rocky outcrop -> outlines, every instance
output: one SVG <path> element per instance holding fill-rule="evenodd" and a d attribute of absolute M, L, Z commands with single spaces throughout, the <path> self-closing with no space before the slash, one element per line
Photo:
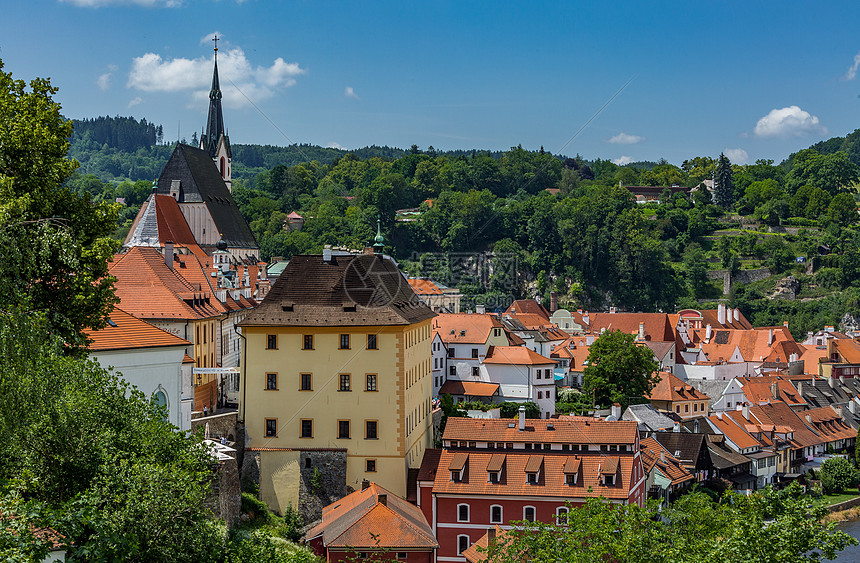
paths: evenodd
<path fill-rule="evenodd" d="M 768 297 L 771 299 L 795 300 L 800 290 L 801 286 L 800 282 L 793 276 L 789 275 L 778 282 L 773 291 Z"/>

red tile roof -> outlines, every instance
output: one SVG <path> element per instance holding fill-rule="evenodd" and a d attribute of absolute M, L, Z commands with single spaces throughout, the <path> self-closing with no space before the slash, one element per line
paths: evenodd
<path fill-rule="evenodd" d="M 657 341 L 675 341 L 673 328 L 669 321 L 668 315 L 664 313 L 592 313 L 590 317 L 590 328 L 593 333 L 599 333 L 603 328 L 607 331 L 614 330 L 619 330 L 627 334 L 638 334 L 640 323 L 644 324 L 646 340 Z"/>
<path fill-rule="evenodd" d="M 678 459 L 673 456 L 654 438 L 645 438 L 640 441 L 640 451 L 646 472 L 650 473 L 655 467 L 661 471 L 667 478 L 671 480 L 671 484 L 675 485 L 695 480 L 695 476 L 693 475 L 683 467 Z"/>
<path fill-rule="evenodd" d="M 448 380 L 442 386 L 439 391 L 439 394 L 460 395 L 482 397 L 491 397 L 498 393 L 499 388 L 499 384 L 466 381 Z"/>
<path fill-rule="evenodd" d="M 399 548 L 408 549 L 431 550 L 438 547 L 434 534 L 420 509 L 375 483 L 371 483 L 366 489 L 357 491 L 323 508 L 322 522 L 307 532 L 306 537 L 310 539 L 321 536 L 323 544 L 326 548 L 365 550 L 395 550 Z"/>
<path fill-rule="evenodd" d="M 522 299 L 520 300 L 515 300 L 505 312 L 505 314 L 511 314 L 515 315 L 526 314 L 537 314 L 549 322 L 550 315 L 546 308 L 535 300 L 533 299 Z"/>
<path fill-rule="evenodd" d="M 524 346 L 495 346 L 488 349 L 486 356 L 483 363 L 488 364 L 529 365 L 555 365 L 555 361 L 540 354 Z"/>
<path fill-rule="evenodd" d="M 716 428 L 719 433 L 723 434 L 736 445 L 739 449 L 754 448 L 760 448 L 761 444 L 743 428 L 730 416 L 725 413 L 721 414 L 714 414 L 708 417 L 711 424 Z"/>
<path fill-rule="evenodd" d="M 432 321 L 432 330 L 438 333 L 442 341 L 447 344 L 469 343 L 476 344 L 485 344 L 490 337 L 494 328 L 503 328 L 502 324 L 494 314 L 443 313 L 437 315 Z"/>
<path fill-rule="evenodd" d="M 442 295 L 443 291 L 433 282 L 429 280 L 413 278 L 409 278 L 407 281 L 417 295 Z"/>
<path fill-rule="evenodd" d="M 673 402 L 694 400 L 699 401 L 708 401 L 709 397 L 691 385 L 668 372 L 659 372 L 660 381 L 656 384 L 647 397 L 652 400 Z"/>
<path fill-rule="evenodd" d="M 110 324 L 101 330 L 84 330 L 85 335 L 90 339 L 89 351 L 97 351 L 174 346 L 186 346 L 192 344 L 186 340 L 173 335 L 142 320 L 136 318 L 118 308 L 114 308 L 110 315 Z"/>
<path fill-rule="evenodd" d="M 741 377 L 737 378 L 741 386 L 747 402 L 752 405 L 769 402 L 775 400 L 780 400 L 792 406 L 797 406 L 806 405 L 806 401 L 799 395 L 796 389 L 789 380 L 785 379 L 780 376 L 761 376 L 757 377 Z M 776 397 L 772 394 L 776 385 Z"/>
<path fill-rule="evenodd" d="M 448 441 L 522 443 L 598 444 L 633 445 L 637 438 L 637 421 L 611 421 L 582 417 L 561 417 L 552 420 L 538 419 L 526 419 L 524 431 L 518 430 L 518 419 L 487 419 L 449 418 L 442 439 Z"/>

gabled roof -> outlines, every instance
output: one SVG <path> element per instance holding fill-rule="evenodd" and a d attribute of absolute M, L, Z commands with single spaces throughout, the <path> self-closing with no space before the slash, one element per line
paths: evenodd
<path fill-rule="evenodd" d="M 656 384 L 647 396 L 651 400 L 676 402 L 674 401 L 687 401 L 691 400 L 700 401 L 708 401 L 709 397 L 695 387 L 686 382 L 669 372 L 659 372 L 660 381 Z"/>
<path fill-rule="evenodd" d="M 804 420 L 783 401 L 773 401 L 767 404 L 750 407 L 750 413 L 756 417 L 760 422 L 777 426 L 785 426 L 791 428 L 793 435 L 792 447 L 796 449 L 821 444 L 827 441 L 807 426 Z"/>
<path fill-rule="evenodd" d="M 124 247 L 143 246 L 161 247 L 166 242 L 170 241 L 179 246 L 196 246 L 197 243 L 191 230 L 175 199 L 169 195 L 151 194 L 142 205 L 124 242 Z"/>
<path fill-rule="evenodd" d="M 178 181 L 180 185 L 179 203 L 204 203 L 209 211 L 218 231 L 228 247 L 254 249 L 259 247 L 257 242 L 247 223 L 240 212 L 216 166 L 206 151 L 178 143 L 162 172 L 158 181 L 158 195 L 170 195 L 173 182 Z"/>
<path fill-rule="evenodd" d="M 696 467 L 698 463 L 703 450 L 707 447 L 706 438 L 707 434 L 683 432 L 657 432 L 652 437 L 677 459 L 681 464 L 691 468 Z"/>
<path fill-rule="evenodd" d="M 640 431 L 650 431 L 673 430 L 675 421 L 664 414 L 658 411 L 649 403 L 644 404 L 630 405 L 624 412 L 622 416 L 622 420 L 629 420 L 636 421 Z"/>
<path fill-rule="evenodd" d="M 524 346 L 493 346 L 487 350 L 486 356 L 483 362 L 485 364 L 526 365 L 555 365 L 555 361 L 540 354 Z"/>
<path fill-rule="evenodd" d="M 511 305 L 505 312 L 505 314 L 517 315 L 522 314 L 536 314 L 538 315 L 548 322 L 550 318 L 550 314 L 545 307 L 533 299 L 520 299 L 514 301 Z"/>
<path fill-rule="evenodd" d="M 722 470 L 750 463 L 751 459 L 737 452 L 725 445 L 724 436 L 720 435 L 709 435 L 707 445 L 710 456 L 711 464 L 716 468 Z"/>
<path fill-rule="evenodd" d="M 447 345 L 463 343 L 468 344 L 485 344 L 490 337 L 494 328 L 502 329 L 503 325 L 496 316 L 491 314 L 449 313 L 441 313 L 436 316 L 432 322 L 432 330 L 438 333 L 443 342 Z"/>
<path fill-rule="evenodd" d="M 454 380 L 447 380 L 439 390 L 439 394 L 461 395 L 479 397 L 491 397 L 497 394 L 499 389 L 499 384 L 479 382 L 462 381 Z"/>
<path fill-rule="evenodd" d="M 464 441 L 510 442 L 588 444 L 635 444 L 638 433 L 636 421 L 608 421 L 594 418 L 565 416 L 550 420 L 540 419 L 526 419 L 524 431 L 518 431 L 518 421 L 514 419 L 487 419 L 449 418 L 443 436 L 443 440 Z"/>
<path fill-rule="evenodd" d="M 323 508 L 322 522 L 306 533 L 308 539 L 322 536 L 323 545 L 327 548 L 376 550 L 401 548 L 410 549 L 430 550 L 438 547 L 433 532 L 420 509 L 375 483 L 371 483 L 366 489 L 357 491 Z"/>
<path fill-rule="evenodd" d="M 717 413 L 708 417 L 708 420 L 717 431 L 724 435 L 740 449 L 755 448 L 761 448 L 761 443 L 751 435 L 735 421 L 732 417 L 725 414 Z"/>
<path fill-rule="evenodd" d="M 640 443 L 640 451 L 645 471 L 649 473 L 655 468 L 664 474 L 664 476 L 670 480 L 672 485 L 676 485 L 695 480 L 695 476 L 688 471 L 682 466 L 681 461 L 672 455 L 669 450 L 654 438 L 643 438 Z"/>
<path fill-rule="evenodd" d="M 750 362 L 755 361 L 774 361 L 787 362 L 792 354 L 797 354 L 798 358 L 805 352 L 804 348 L 796 343 L 786 327 L 766 327 L 760 328 L 739 330 L 731 329 L 713 329 L 711 338 L 707 340 L 707 329 L 696 329 L 689 331 L 693 345 L 699 345 L 710 361 L 728 361 L 737 350 L 742 357 L 742 361 Z"/>
<path fill-rule="evenodd" d="M 257 308 L 241 322 L 239 326 L 395 326 L 412 324 L 433 318 L 435 314 L 416 296 L 392 259 L 377 255 L 333 255 L 330 262 L 325 262 L 322 255 L 299 255 L 292 257 L 287 267 Z"/>
<path fill-rule="evenodd" d="M 433 282 L 427 279 L 409 278 L 407 281 L 417 295 L 443 295 L 443 291 Z"/>
<path fill-rule="evenodd" d="M 741 377 L 737 378 L 742 387 L 747 402 L 752 405 L 768 402 L 775 400 L 780 400 L 791 406 L 805 406 L 806 402 L 798 393 L 795 387 L 790 381 L 779 376 L 760 376 L 756 377 Z M 776 391 L 776 397 L 774 397 L 774 391 Z"/>
<path fill-rule="evenodd" d="M 590 328 L 593 333 L 599 333 L 603 328 L 607 331 L 618 330 L 627 334 L 639 334 L 640 323 L 643 323 L 646 340 L 666 342 L 673 342 L 676 338 L 667 314 L 663 313 L 602 313 L 592 313 L 590 317 Z"/>
<path fill-rule="evenodd" d="M 159 348 L 169 346 L 187 346 L 191 342 L 173 335 L 142 320 L 136 318 L 118 308 L 114 308 L 110 314 L 108 326 L 98 330 L 85 329 L 84 333 L 90 341 L 89 350 L 93 352 L 126 349 Z"/>
<path fill-rule="evenodd" d="M 860 363 L 860 343 L 852 339 L 839 339 L 835 338 L 829 341 L 829 342 L 845 363 L 856 364 Z"/>
<path fill-rule="evenodd" d="M 153 247 L 133 247 L 127 253 L 114 256 L 114 261 L 109 267 L 109 273 L 117 279 L 114 285 L 116 294 L 120 299 L 120 307 L 129 314 L 142 319 L 171 319 L 194 320 L 214 317 L 222 312 L 223 308 L 213 294 L 209 286 L 194 285 L 174 270 L 179 260 L 174 260 L 174 269 L 168 268 L 162 255 Z"/>

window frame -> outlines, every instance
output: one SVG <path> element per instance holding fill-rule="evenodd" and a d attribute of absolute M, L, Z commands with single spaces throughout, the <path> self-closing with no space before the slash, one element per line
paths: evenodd
<path fill-rule="evenodd" d="M 377 460 L 374 458 L 365 459 L 365 473 L 377 473 Z"/>
<path fill-rule="evenodd" d="M 339 373 L 339 379 L 338 392 L 351 392 L 351 373 Z"/>
<path fill-rule="evenodd" d="M 268 418 L 264 418 L 264 436 L 267 438 L 277 438 L 278 424 L 278 418 Z M 270 423 L 273 423 L 273 426 L 270 433 Z"/>
<path fill-rule="evenodd" d="M 365 440 L 379 440 L 379 421 L 376 419 L 365 419 Z M 373 430 L 373 436 L 370 436 L 370 430 L 372 424 Z"/>
<path fill-rule="evenodd" d="M 351 421 L 348 419 L 337 419 L 337 439 L 351 439 Z M 343 434 L 344 423 L 347 431 L 345 437 Z"/>
<path fill-rule="evenodd" d="M 341 333 L 339 339 L 339 345 L 338 350 L 347 350 L 351 349 L 351 339 L 349 333 Z"/>
<path fill-rule="evenodd" d="M 266 334 L 266 350 L 278 350 L 278 334 Z"/>
<path fill-rule="evenodd" d="M 530 522 L 536 522 L 536 507 L 529 505 L 523 506 L 523 521 Z M 529 520 L 528 515 L 529 508 L 531 511 L 532 518 Z"/>
<path fill-rule="evenodd" d="M 456 514 L 457 518 L 457 522 L 468 523 L 470 522 L 470 505 L 466 503 L 459 503 L 457 506 L 457 510 Z M 462 512 L 465 508 L 465 518 L 462 517 Z"/>
<path fill-rule="evenodd" d="M 264 390 L 278 390 L 278 372 L 265 372 L 265 385 Z"/>
<path fill-rule="evenodd" d="M 467 550 L 471 544 L 471 540 L 469 535 L 465 534 L 458 534 L 457 539 L 457 555 L 460 556 L 463 552 Z M 465 547 L 463 547 L 463 541 L 465 538 Z"/>
<path fill-rule="evenodd" d="M 367 335 L 367 343 L 366 350 L 379 350 L 378 343 L 378 334 L 372 333 Z"/>
<path fill-rule="evenodd" d="M 303 334 L 302 341 L 302 350 L 314 350 L 314 334 Z"/>
<path fill-rule="evenodd" d="M 365 380 L 366 385 L 365 387 L 365 391 L 370 392 L 378 392 L 378 374 L 374 373 L 367 373 Z"/>
<path fill-rule="evenodd" d="M 502 505 L 495 504 L 490 506 L 490 524 L 499 524 L 503 523 L 503 519 L 504 509 Z M 494 519 L 494 509 L 498 509 L 498 519 Z"/>
<path fill-rule="evenodd" d="M 300 419 L 300 430 L 299 439 L 312 439 L 314 434 L 313 429 L 314 423 L 313 419 Z M 309 423 L 309 435 L 305 435 L 305 423 Z"/>
<path fill-rule="evenodd" d="M 299 391 L 313 391 L 313 374 L 309 372 L 300 373 L 300 382 Z M 307 388 L 305 385 L 305 376 L 307 376 Z"/>

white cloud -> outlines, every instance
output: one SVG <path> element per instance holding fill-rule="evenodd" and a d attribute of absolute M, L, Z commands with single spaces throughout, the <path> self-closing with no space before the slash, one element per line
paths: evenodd
<path fill-rule="evenodd" d="M 268 67 L 252 65 L 241 48 L 233 46 L 227 50 L 219 50 L 218 65 L 224 106 L 236 108 L 248 105 L 250 100 L 257 102 L 273 97 L 277 89 L 289 87 L 296 83 L 296 77 L 307 72 L 296 63 L 288 63 L 279 57 Z M 193 90 L 192 101 L 197 102 L 208 99 L 208 92 L 212 77 L 213 64 L 212 57 L 207 55 L 194 59 L 181 58 L 167 59 L 156 53 L 147 53 L 133 59 L 127 86 L 145 92 L 179 92 Z M 202 38 L 201 43 L 213 34 Z"/>
<path fill-rule="evenodd" d="M 115 65 L 108 65 L 108 72 L 100 75 L 96 81 L 96 83 L 101 90 L 106 91 L 110 86 L 112 75 L 119 68 Z"/>
<path fill-rule="evenodd" d="M 856 76 L 857 71 L 860 64 L 860 51 L 854 57 L 853 63 L 851 67 L 849 67 L 844 77 L 843 76 L 844 80 L 853 80 Z"/>
<path fill-rule="evenodd" d="M 344 95 L 349 98 L 355 99 L 359 99 L 359 97 L 351 86 L 347 86 L 345 89 Z"/>
<path fill-rule="evenodd" d="M 332 148 L 339 149 L 343 150 L 345 148 L 336 142 L 331 142 L 325 145 L 326 148 Z"/>
<path fill-rule="evenodd" d="M 183 4 L 183 0 L 59 0 L 62 2 L 68 3 L 78 7 L 93 8 L 115 5 L 133 5 L 145 7 L 177 7 Z"/>
<path fill-rule="evenodd" d="M 617 165 L 622 166 L 630 163 L 634 161 L 633 160 L 630 156 L 622 156 L 618 158 L 613 160 L 613 162 Z"/>
<path fill-rule="evenodd" d="M 772 110 L 758 121 L 753 132 L 758 137 L 766 138 L 773 137 L 788 137 L 814 133 L 826 133 L 827 129 L 819 123 L 819 118 L 796 106 L 795 105 Z"/>
<path fill-rule="evenodd" d="M 140 97 L 136 97 L 129 101 L 129 102 L 127 107 L 130 108 L 140 104 L 144 100 Z"/>
<path fill-rule="evenodd" d="M 748 161 L 749 157 L 748 153 L 744 149 L 740 148 L 736 148 L 734 149 L 726 149 L 723 151 L 726 157 L 728 157 L 731 162 L 735 164 L 744 164 Z"/>
<path fill-rule="evenodd" d="M 645 138 L 641 136 L 628 134 L 621 132 L 614 136 L 609 139 L 609 143 L 616 144 L 634 144 L 639 143 L 645 140 Z"/>

